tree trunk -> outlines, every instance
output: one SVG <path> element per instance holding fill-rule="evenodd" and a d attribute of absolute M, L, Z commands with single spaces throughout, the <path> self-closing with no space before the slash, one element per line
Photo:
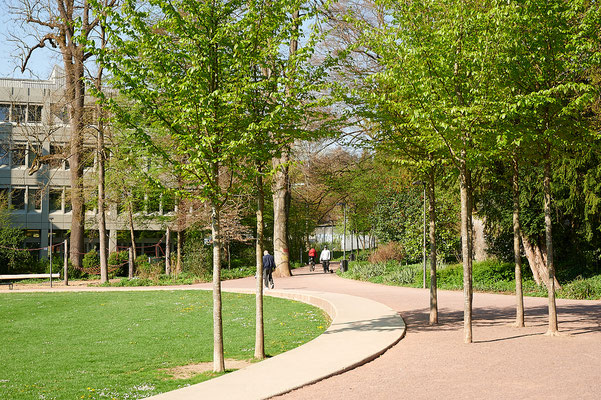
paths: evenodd
<path fill-rule="evenodd" d="M 169 276 L 171 273 L 171 231 L 170 227 L 166 227 L 166 234 L 165 263 L 165 274 Z"/>
<path fill-rule="evenodd" d="M 461 208 L 461 230 L 462 252 L 463 274 L 464 308 L 464 343 L 472 343 L 472 271 L 471 236 L 471 225 L 469 220 L 471 219 L 471 213 L 468 170 L 465 158 L 460 161 L 460 186 Z"/>
<path fill-rule="evenodd" d="M 177 236 L 177 258 L 176 271 L 176 275 L 179 275 L 181 272 L 181 260 L 182 240 L 182 232 L 178 229 Z"/>
<path fill-rule="evenodd" d="M 84 110 L 85 88 L 84 83 L 83 50 L 73 48 L 69 54 L 63 53 L 66 76 L 66 97 L 70 107 L 70 154 L 69 161 L 70 173 L 71 195 L 72 217 L 70 239 L 70 249 L 71 261 L 74 268 L 81 269 L 84 250 L 85 206 L 83 184 L 83 164 L 81 159 L 83 150 L 84 120 L 83 116 Z"/>
<path fill-rule="evenodd" d="M 221 372 L 225 371 L 223 343 L 222 312 L 221 284 L 220 280 L 221 266 L 221 243 L 220 220 L 220 211 L 216 205 L 212 205 L 211 210 L 211 225 L 213 241 L 213 339 L 214 343 L 213 368 L 213 372 Z"/>
<path fill-rule="evenodd" d="M 545 244 L 539 244 L 538 241 L 533 242 L 520 231 L 520 235 L 526 256 L 535 281 L 539 285 L 545 284 L 549 290 L 548 278 L 547 257 L 547 252 Z M 555 276 L 554 279 L 554 286 L 556 290 L 561 288 Z"/>
<path fill-rule="evenodd" d="M 520 240 L 520 233 L 521 231 L 519 213 L 520 215 L 520 202 L 519 179 L 519 166 L 516 158 L 514 155 L 513 160 L 512 189 L 513 187 L 513 239 L 514 249 L 515 271 L 516 299 L 516 327 L 524 327 L 524 310 L 523 297 L 521 263 Z"/>
<path fill-rule="evenodd" d="M 287 233 L 288 218 L 287 199 L 289 188 L 289 176 L 288 171 L 289 149 L 284 149 L 280 158 L 273 160 L 273 166 L 276 171 L 273 180 L 273 198 L 274 220 L 274 256 L 276 267 L 273 276 L 282 277 L 292 276 L 289 261 L 288 232 Z"/>
<path fill-rule="evenodd" d="M 438 324 L 437 290 L 437 280 L 436 276 L 437 264 L 436 230 L 436 212 L 435 207 L 436 203 L 435 192 L 435 180 L 434 171 L 432 170 L 429 175 L 428 190 L 428 195 L 429 205 L 428 209 L 429 213 L 429 229 L 430 251 L 430 317 L 429 321 L 431 325 Z"/>
<path fill-rule="evenodd" d="M 99 235 L 100 270 L 101 274 L 101 283 L 108 282 L 108 243 L 106 225 L 105 196 L 105 159 L 104 136 L 104 130 L 103 111 L 101 103 L 97 102 L 96 108 L 98 125 L 97 134 L 97 161 L 98 183 L 98 206 L 97 215 Z M 102 91 L 102 68 L 99 68 L 96 81 L 96 90 Z"/>
<path fill-rule="evenodd" d="M 254 357 L 258 359 L 265 359 L 264 342 L 264 330 L 263 307 L 263 265 L 262 261 L 263 251 L 264 229 L 264 195 L 263 182 L 260 169 L 256 180 L 257 190 L 257 208 L 256 215 L 257 219 L 256 260 L 257 269 L 256 276 L 256 324 L 255 347 Z"/>
<path fill-rule="evenodd" d="M 133 209 L 132 211 L 133 206 L 130 201 L 128 205 L 128 211 L 130 231 L 131 245 L 133 260 L 133 262 L 130 266 L 128 277 L 131 279 L 133 278 L 133 264 L 135 263 L 136 255 L 136 249 L 135 236 L 133 216 Z"/>
<path fill-rule="evenodd" d="M 550 144 L 547 144 L 546 162 L 544 168 L 544 178 L 543 182 L 544 190 L 544 203 L 545 225 L 545 232 L 547 252 L 548 284 L 548 309 L 549 315 L 548 334 L 555 335 L 558 333 L 558 328 L 556 308 L 554 283 L 555 279 L 555 274 L 553 256 L 552 227 L 551 214 L 551 199 L 550 176 L 551 161 L 550 156 Z"/>

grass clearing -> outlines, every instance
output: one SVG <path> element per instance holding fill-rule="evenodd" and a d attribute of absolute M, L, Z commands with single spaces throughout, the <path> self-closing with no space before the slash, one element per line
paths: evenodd
<path fill-rule="evenodd" d="M 168 372 L 170 368 L 212 361 L 212 293 L 207 291 L 151 291 L 147 292 L 12 293 L 0 295 L 0 357 L 3 367 L 0 371 L 0 399 L 137 399 L 207 380 L 215 376 L 211 371 L 185 379 L 174 379 Z M 328 317 L 320 309 L 294 301 L 265 297 L 265 348 L 268 355 L 272 356 L 296 347 L 320 335 L 329 325 Z M 254 352 L 254 295 L 223 293 L 223 308 L 225 357 L 240 360 L 252 359 Z"/>

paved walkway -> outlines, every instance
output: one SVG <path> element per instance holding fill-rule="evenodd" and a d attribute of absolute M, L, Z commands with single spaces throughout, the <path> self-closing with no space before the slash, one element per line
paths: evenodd
<path fill-rule="evenodd" d="M 347 293 L 374 300 L 387 305 L 401 314 L 407 325 L 406 335 L 400 342 L 374 361 L 344 373 L 278 397 L 285 400 L 304 399 L 485 399 L 601 399 L 601 301 L 557 300 L 561 337 L 544 336 L 547 329 L 547 298 L 525 297 L 526 328 L 512 327 L 515 317 L 515 296 L 475 293 L 473 303 L 474 319 L 472 344 L 463 344 L 463 294 L 459 291 L 439 291 L 439 325 L 434 327 L 428 325 L 429 290 L 394 287 L 354 281 L 312 273 L 302 268 L 294 277 L 276 279 L 276 287 L 323 290 L 339 293 Z M 237 285 L 243 282 L 226 282 L 224 286 Z"/>
<path fill-rule="evenodd" d="M 345 294 L 375 301 L 402 315 L 407 325 L 407 332 L 402 340 L 374 360 L 351 370 L 303 387 L 280 396 L 276 399 L 414 399 L 601 399 L 601 301 L 557 300 L 561 337 L 544 336 L 547 329 L 547 299 L 525 297 L 526 328 L 512 328 L 515 310 L 514 296 L 474 293 L 474 344 L 463 344 L 463 292 L 439 291 L 439 326 L 428 326 L 428 290 L 394 287 L 348 280 L 302 268 L 289 278 L 275 278 L 276 292 L 305 291 Z M 316 368 L 316 362 L 303 361 L 289 366 L 277 376 L 266 375 L 246 387 L 287 384 L 287 379 L 294 380 L 305 371 Z M 254 278 L 222 282 L 225 289 L 254 289 Z"/>

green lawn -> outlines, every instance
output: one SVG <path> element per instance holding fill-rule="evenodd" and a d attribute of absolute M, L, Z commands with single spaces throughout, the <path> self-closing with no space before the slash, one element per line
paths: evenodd
<path fill-rule="evenodd" d="M 212 360 L 212 293 L 205 291 L 152 291 L 146 292 L 65 293 L 22 293 L 0 294 L 0 399 L 137 399 L 207 380 L 214 375 L 210 373 L 198 375 L 190 379 L 174 380 L 162 369 Z M 321 310 L 302 303 L 265 297 L 265 352 L 272 356 L 303 344 L 321 334 L 329 324 L 328 317 Z M 254 352 L 254 296 L 228 293 L 223 293 L 224 341 L 225 358 L 252 359 Z"/>

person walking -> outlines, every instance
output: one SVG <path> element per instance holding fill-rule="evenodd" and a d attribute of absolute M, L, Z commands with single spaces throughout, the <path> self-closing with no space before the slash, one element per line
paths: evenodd
<path fill-rule="evenodd" d="M 320 256 L 320 261 L 322 264 L 324 271 L 324 273 L 328 272 L 332 272 L 329 267 L 330 260 L 331 258 L 331 254 L 326 245 L 324 248 L 321 253 Z"/>
<path fill-rule="evenodd" d="M 269 254 L 268 250 L 264 250 L 264 255 L 262 260 L 263 262 L 263 275 L 265 287 L 273 289 L 274 287 L 274 283 L 272 273 L 275 268 L 275 261 L 273 256 Z"/>

